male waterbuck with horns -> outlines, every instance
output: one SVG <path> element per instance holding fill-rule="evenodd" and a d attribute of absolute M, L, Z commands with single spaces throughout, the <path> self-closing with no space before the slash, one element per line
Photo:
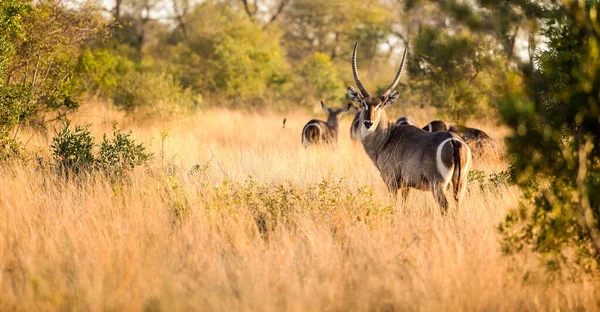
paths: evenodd
<path fill-rule="evenodd" d="M 305 147 L 315 144 L 319 144 L 323 143 L 328 144 L 335 144 L 337 141 L 337 136 L 339 124 L 339 118 L 341 114 L 347 113 L 352 106 L 350 102 L 346 107 L 340 108 L 329 108 L 321 101 L 322 109 L 326 111 L 328 114 L 327 122 L 315 119 L 309 121 L 304 127 L 302 131 L 302 142 Z"/>
<path fill-rule="evenodd" d="M 360 121 L 361 125 L 360 134 L 362 143 L 366 152 L 380 172 L 383 179 L 395 199 L 398 189 L 402 189 L 402 195 L 406 196 L 409 187 L 424 190 L 431 190 L 439 205 L 446 211 L 448 206 L 446 191 L 451 181 L 453 185 L 453 196 L 458 206 L 464 194 L 471 158 L 471 153 L 469 148 L 458 135 L 450 132 L 441 132 L 429 133 L 416 127 L 408 126 L 400 126 L 388 120 L 385 108 L 391 105 L 398 99 L 399 95 L 395 89 L 399 81 L 404 66 L 407 50 L 405 50 L 398 71 L 391 85 L 378 97 L 372 97 L 367 91 L 361 82 L 357 70 L 356 62 L 357 42 L 354 47 L 352 58 L 352 71 L 355 82 L 359 90 L 352 87 L 348 87 L 348 93 L 351 99 L 361 105 Z"/>

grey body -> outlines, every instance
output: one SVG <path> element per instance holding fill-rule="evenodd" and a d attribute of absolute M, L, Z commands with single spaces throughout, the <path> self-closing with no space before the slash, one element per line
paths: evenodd
<path fill-rule="evenodd" d="M 361 140 L 366 152 L 379 171 L 388 189 L 395 197 L 398 189 L 402 189 L 402 196 L 406 196 L 408 188 L 431 191 L 440 206 L 445 209 L 448 205 L 447 192 L 450 183 L 453 184 L 452 192 L 453 198 L 458 205 L 464 195 L 471 159 L 470 150 L 466 143 L 456 133 L 448 132 L 440 132 L 430 133 L 416 127 L 399 125 L 387 121 L 386 113 L 382 110 L 379 115 L 379 121 L 375 130 L 371 131 L 362 130 L 363 136 Z M 440 151 L 438 156 L 438 147 Z"/>
<path fill-rule="evenodd" d="M 398 189 L 402 189 L 404 197 L 410 187 L 422 190 L 431 190 L 439 205 L 445 210 L 448 205 L 446 193 L 449 183 L 453 184 L 453 196 L 458 206 L 464 194 L 471 160 L 471 155 L 469 147 L 457 134 L 449 132 L 441 132 L 429 133 L 416 127 L 399 125 L 389 122 L 385 108 L 393 104 L 398 98 L 398 92 L 393 89 L 397 86 L 403 67 L 406 55 L 405 50 L 400 67 L 392 84 L 378 97 L 371 97 L 360 81 L 356 67 L 356 51 L 357 45 L 355 45 L 352 60 L 352 68 L 354 79 L 359 89 L 348 87 L 348 93 L 351 99 L 360 104 L 361 108 L 360 121 L 360 135 L 365 151 L 378 169 L 389 191 L 396 197 Z"/>
<path fill-rule="evenodd" d="M 413 125 L 411 126 L 419 127 L 419 126 L 416 120 L 411 116 L 405 116 L 398 118 L 396 122 L 397 125 Z"/>
<path fill-rule="evenodd" d="M 332 145 L 337 143 L 338 130 L 339 126 L 339 119 L 340 115 L 347 112 L 350 108 L 351 104 L 344 108 L 328 108 L 322 101 L 321 103 L 322 107 L 328 114 L 327 122 L 321 120 L 315 119 L 310 120 L 304 127 L 302 131 L 302 143 L 305 147 L 309 147 L 311 145 L 327 144 Z"/>

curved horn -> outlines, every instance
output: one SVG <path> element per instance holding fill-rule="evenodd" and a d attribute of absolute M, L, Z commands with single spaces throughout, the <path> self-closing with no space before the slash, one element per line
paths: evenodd
<path fill-rule="evenodd" d="M 357 86 L 362 94 L 363 97 L 370 97 L 370 95 L 361 82 L 359 77 L 358 75 L 356 61 L 356 54 L 358 41 L 357 40 L 354 46 L 352 57 L 352 71 L 354 79 L 355 82 Z"/>
<path fill-rule="evenodd" d="M 393 81 L 389 87 L 382 93 L 381 98 L 385 98 L 391 91 L 395 89 L 400 80 L 400 77 L 402 73 L 405 62 L 405 60 L 407 53 L 408 49 L 406 47 L 403 54 L 402 60 L 397 73 Z"/>

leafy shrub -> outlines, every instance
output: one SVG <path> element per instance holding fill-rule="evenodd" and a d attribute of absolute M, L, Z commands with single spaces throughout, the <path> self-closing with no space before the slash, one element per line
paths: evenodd
<path fill-rule="evenodd" d="M 9 158 L 17 156 L 17 157 L 21 155 L 21 145 L 16 140 L 12 138 L 7 134 L 0 134 L 0 160 L 5 160 Z"/>
<path fill-rule="evenodd" d="M 80 91 L 76 68 L 77 60 L 82 50 L 83 42 L 95 38 L 103 33 L 106 20 L 91 6 L 83 6 L 74 11 L 68 4 L 58 1 L 19 1 L 9 0 L 0 2 L 0 27 L 2 34 L 0 41 L 0 98 L 10 94 L 11 98 L 25 108 L 26 114 L 19 114 L 19 123 L 31 118 L 42 124 L 49 120 L 53 120 L 77 108 Z"/>
<path fill-rule="evenodd" d="M 342 101 L 345 97 L 345 87 L 343 82 L 340 78 L 337 69 L 333 65 L 329 56 L 320 52 L 316 52 L 309 57 L 300 68 L 299 72 L 304 81 L 304 84 L 308 86 L 310 90 L 309 94 L 313 94 L 318 99 L 329 101 Z"/>
<path fill-rule="evenodd" d="M 500 188 L 507 185 L 511 183 L 511 176 L 510 171 L 503 171 L 495 173 L 488 174 L 482 170 L 470 170 L 468 176 L 468 183 L 472 186 L 477 185 L 482 190 L 500 190 Z"/>
<path fill-rule="evenodd" d="M 108 139 L 106 134 L 104 134 L 102 143 L 98 145 L 99 149 L 96 158 L 97 166 L 107 173 L 122 176 L 123 172 L 127 170 L 144 164 L 150 158 L 151 154 L 147 153 L 146 149 L 142 143 L 138 144 L 131 138 L 131 133 L 122 133 L 114 124 L 113 129 L 113 139 Z"/>
<path fill-rule="evenodd" d="M 265 31 L 257 24 L 251 21 L 243 14 L 235 11 L 227 4 L 216 4 L 210 0 L 196 6 L 190 17 L 187 27 L 189 31 L 186 39 L 179 42 L 170 50 L 172 61 L 184 86 L 193 88 L 195 94 L 203 94 L 213 93 L 222 102 L 224 98 L 238 102 L 263 98 L 268 89 L 277 90 L 288 81 L 288 71 L 283 51 L 279 44 L 279 34 L 275 31 Z"/>
<path fill-rule="evenodd" d="M 22 121 L 28 116 L 31 109 L 31 104 L 28 100 L 28 85 L 7 85 L 4 81 L 8 63 L 12 58 L 16 51 L 15 41 L 24 37 L 25 33 L 23 26 L 23 18 L 31 9 L 31 7 L 19 1 L 12 0 L 0 1 L 0 29 L 2 29 L 2 36 L 0 36 L 0 159 L 4 159 L 18 153 L 19 145 L 11 136 L 11 131 Z"/>
<path fill-rule="evenodd" d="M 83 170 L 92 169 L 95 163 L 93 151 L 94 145 L 94 140 L 88 126 L 77 126 L 73 129 L 70 128 L 70 123 L 68 120 L 59 132 L 53 137 L 51 147 L 52 153 L 59 168 L 64 174 L 77 173 Z"/>
<path fill-rule="evenodd" d="M 0 77 L 3 77 L 5 68 L 4 63 L 12 57 L 16 51 L 15 42 L 18 39 L 22 39 L 26 34 L 23 23 L 23 18 L 31 11 L 32 7 L 20 1 L 14 0 L 5 0 L 0 3 L 0 28 L 3 32 L 0 38 Z"/>
<path fill-rule="evenodd" d="M 146 163 L 150 159 L 151 155 L 142 144 L 136 144 L 132 138 L 130 133 L 125 134 L 116 128 L 116 123 L 113 129 L 113 139 L 108 139 L 105 133 L 101 144 L 95 144 L 88 126 L 77 126 L 72 130 L 70 126 L 70 122 L 67 121 L 52 140 L 52 153 L 60 171 L 68 176 L 72 173 L 88 172 L 91 170 L 99 170 L 118 179 L 123 177 L 124 172 Z M 98 152 L 94 153 L 94 147 L 98 147 Z"/>
<path fill-rule="evenodd" d="M 489 49 L 488 45 L 488 39 L 484 36 L 479 37 L 475 34 L 464 32 L 451 32 L 433 27 L 425 26 L 415 39 L 415 45 L 412 59 L 407 64 L 411 77 L 412 83 L 427 92 L 431 98 L 431 103 L 439 108 L 453 120 L 463 121 L 466 116 L 472 115 L 485 116 L 495 104 L 493 95 L 502 81 L 501 77 L 504 66 L 504 60 L 499 54 L 492 56 L 485 51 Z"/>
<path fill-rule="evenodd" d="M 101 96 L 105 98 L 113 98 L 117 87 L 121 82 L 122 77 L 126 76 L 135 71 L 135 64 L 131 61 L 109 50 L 104 49 L 100 50 L 94 50 L 86 49 L 79 57 L 76 69 L 80 78 L 81 88 L 91 95 L 97 96 Z"/>
<path fill-rule="evenodd" d="M 182 87 L 177 79 L 151 61 L 136 65 L 134 62 L 120 55 L 115 51 L 105 49 L 93 50 L 87 49 L 79 57 L 76 68 L 78 72 L 81 88 L 93 96 L 100 96 L 107 99 L 112 99 L 115 105 L 129 113 L 144 113 L 164 116 L 188 112 L 194 108 L 199 97 L 194 97 L 190 89 Z"/>
<path fill-rule="evenodd" d="M 468 176 L 468 182 L 471 183 L 476 182 L 481 185 L 485 183 L 486 174 L 485 171 L 481 170 L 470 170 Z"/>
<path fill-rule="evenodd" d="M 28 86 L 4 86 L 0 85 L 0 159 L 16 155 L 19 149 L 19 143 L 10 135 L 17 125 L 18 125 L 29 117 L 33 108 L 29 99 L 29 90 Z"/>
<path fill-rule="evenodd" d="M 114 104 L 128 112 L 145 113 L 161 116 L 187 112 L 194 108 L 195 104 L 190 90 L 182 88 L 176 80 L 170 75 L 163 73 L 156 73 L 149 71 L 134 71 L 126 74 L 118 79 L 118 83 L 113 96 Z"/>
<path fill-rule="evenodd" d="M 340 206 L 344 212 L 356 216 L 357 222 L 369 223 L 374 218 L 393 214 L 394 210 L 380 202 L 373 201 L 371 188 L 365 186 L 352 190 L 345 187 L 342 179 L 335 180 L 327 177 L 317 184 L 304 188 L 300 188 L 288 182 L 280 183 L 266 183 L 255 180 L 251 175 L 245 181 L 237 182 L 226 180 L 216 186 L 214 198 L 207 198 L 207 205 L 213 207 L 217 206 L 227 210 L 236 209 L 230 213 L 237 213 L 237 209 L 241 206 L 249 208 L 253 215 L 257 228 L 262 235 L 267 236 L 279 227 L 285 227 L 293 230 L 297 225 L 297 214 L 308 213 L 332 220 L 332 231 L 336 230 L 335 219 L 331 214 L 338 211 Z"/>

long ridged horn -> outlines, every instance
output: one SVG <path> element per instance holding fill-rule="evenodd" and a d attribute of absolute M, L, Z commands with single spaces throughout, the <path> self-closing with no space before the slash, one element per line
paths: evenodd
<path fill-rule="evenodd" d="M 364 98 L 370 97 L 370 95 L 361 82 L 359 77 L 358 75 L 356 61 L 356 54 L 358 41 L 357 40 L 354 46 L 352 58 L 352 71 L 354 79 L 355 82 L 361 93 Z"/>
<path fill-rule="evenodd" d="M 405 62 L 405 60 L 407 53 L 408 49 L 406 47 L 403 54 L 402 60 L 397 73 L 393 81 L 389 87 L 382 93 L 381 98 L 384 98 L 388 96 L 391 91 L 395 89 L 400 80 L 400 77 L 402 73 Z"/>

